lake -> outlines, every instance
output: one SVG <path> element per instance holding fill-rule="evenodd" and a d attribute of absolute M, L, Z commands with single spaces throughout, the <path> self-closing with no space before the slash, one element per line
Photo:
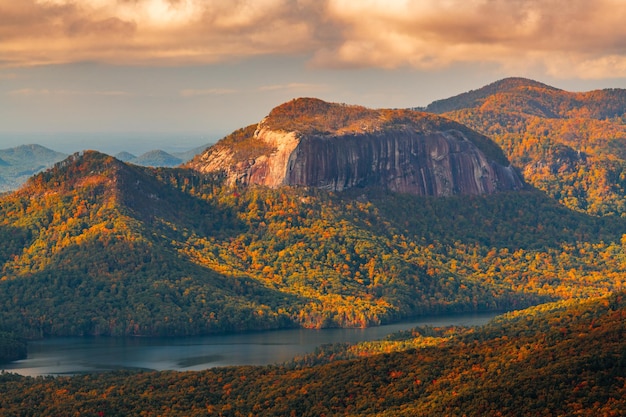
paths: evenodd
<path fill-rule="evenodd" d="M 197 337 L 158 338 L 136 337 L 78 337 L 45 339 L 29 343 L 27 359 L 0 366 L 6 371 L 29 376 L 70 374 L 126 369 L 163 370 L 202 370 L 214 367 L 237 365 L 264 365 L 282 363 L 296 356 L 312 352 L 319 345 L 330 343 L 351 343 L 381 339 L 391 333 L 420 326 L 440 326 L 455 325 L 472 326 L 485 324 L 499 313 L 480 313 L 474 314 L 431 316 L 399 323 L 362 329 L 294 329 L 217 335 Z"/>

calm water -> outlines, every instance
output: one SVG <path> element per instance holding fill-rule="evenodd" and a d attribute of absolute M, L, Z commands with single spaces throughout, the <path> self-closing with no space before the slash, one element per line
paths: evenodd
<path fill-rule="evenodd" d="M 173 370 L 201 370 L 213 367 L 236 365 L 263 365 L 285 362 L 296 356 L 311 352 L 318 346 L 326 343 L 345 342 L 354 343 L 362 341 L 380 339 L 393 332 L 426 325 L 436 326 L 457 325 L 471 326 L 484 324 L 496 315 L 496 313 L 451 315 L 422 318 L 418 320 L 364 329 L 331 329 L 315 330 L 297 329 L 196 337 L 174 338 L 152 338 L 130 337 L 119 338 L 95 337 L 55 338 L 28 343 L 28 359 L 1 366 L 6 371 L 32 376 L 95 372 L 119 369 Z"/>

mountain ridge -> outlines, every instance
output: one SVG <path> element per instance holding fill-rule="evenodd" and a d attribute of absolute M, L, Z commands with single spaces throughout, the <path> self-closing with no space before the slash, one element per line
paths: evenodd
<path fill-rule="evenodd" d="M 492 97 L 507 96 L 527 97 L 528 101 L 520 101 L 514 110 L 547 117 L 558 118 L 566 118 L 577 116 L 582 112 L 583 116 L 598 119 L 610 118 L 623 115 L 626 104 L 626 89 L 610 88 L 581 92 L 569 92 L 531 79 L 511 77 L 503 79 L 474 90 L 448 98 L 435 101 L 426 106 L 423 110 L 437 114 L 441 114 L 469 108 L 479 108 L 487 105 Z M 546 100 L 539 104 L 542 94 Z M 498 109 L 493 105 L 494 110 Z"/>
<path fill-rule="evenodd" d="M 561 90 L 538 83 L 507 83 L 503 79 L 501 84 L 495 83 L 478 90 L 481 94 L 468 93 L 435 102 L 427 108 L 466 125 L 493 139 L 501 148 L 514 165 L 519 168 L 529 183 L 542 190 L 568 207 L 595 215 L 626 216 L 626 128 L 626 89 L 608 89 L 577 93 Z M 510 87 L 499 91 L 489 86 L 506 85 Z"/>
<path fill-rule="evenodd" d="M 67 157 L 67 155 L 39 145 L 33 144 L 29 144 L 0 150 L 0 192 L 12 191 L 16 189 L 30 177 L 40 171 L 50 167 L 55 163 Z"/>
<path fill-rule="evenodd" d="M 494 82 L 480 88 L 459 94 L 445 99 L 441 99 L 433 101 L 422 110 L 438 114 L 469 107 L 474 107 L 483 102 L 483 100 L 492 95 L 500 93 L 507 93 L 518 90 L 537 88 L 543 88 L 555 91 L 562 91 L 562 90 L 534 80 L 520 77 L 509 77 Z"/>

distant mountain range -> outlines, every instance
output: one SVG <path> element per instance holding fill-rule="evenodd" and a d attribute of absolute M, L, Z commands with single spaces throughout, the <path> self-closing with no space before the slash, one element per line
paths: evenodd
<path fill-rule="evenodd" d="M 14 191 L 25 183 L 31 176 L 46 169 L 69 156 L 37 144 L 29 144 L 0 150 L 0 192 Z M 153 150 L 137 156 L 124 151 L 114 156 L 120 160 L 142 166 L 163 167 L 172 167 L 177 166 L 189 160 L 199 153 L 205 150 L 209 144 L 183 152 L 168 153 L 161 150 Z"/>
<path fill-rule="evenodd" d="M 67 155 L 59 152 L 54 151 L 39 145 L 23 145 L 13 148 L 0 150 L 0 192 L 10 191 L 16 189 L 24 183 L 29 178 L 33 175 L 45 169 L 50 167 L 55 163 L 67 157 Z"/>
<path fill-rule="evenodd" d="M 136 156 L 128 152 L 120 152 L 114 156 L 121 161 L 143 166 L 160 167 L 175 167 L 192 159 L 196 155 L 202 152 L 210 146 L 209 144 L 183 152 L 175 152 L 169 153 L 162 150 L 153 150 L 145 153 L 139 156 Z"/>

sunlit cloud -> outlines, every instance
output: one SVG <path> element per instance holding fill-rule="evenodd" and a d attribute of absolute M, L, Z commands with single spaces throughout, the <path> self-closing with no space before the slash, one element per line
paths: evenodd
<path fill-rule="evenodd" d="M 626 2 L 618 0 L 393 0 L 52 0 L 0 0 L 0 67 L 17 67 L 90 61 L 121 65 L 171 65 L 209 64 L 263 55 L 294 55 L 310 57 L 310 66 L 328 68 L 392 68 L 409 67 L 432 71 L 461 63 L 490 63 L 508 70 L 541 67 L 553 76 L 594 78 L 626 76 Z"/>
<path fill-rule="evenodd" d="M 373 66 L 391 68 L 410 66 L 425 69 L 442 68 L 465 62 L 488 62 L 498 64 L 508 70 L 544 66 L 553 76 L 604 77 L 626 76 L 626 71 L 609 65 L 602 67 L 602 62 L 620 60 L 626 55 L 626 26 L 622 23 L 626 17 L 626 3 L 613 0 L 602 0 L 591 2 L 579 0 L 517 0 L 450 0 L 446 1 L 430 0 L 389 2 L 380 0 L 366 0 L 355 2 L 348 0 L 329 0 L 327 11 L 329 17 L 343 28 L 342 39 L 335 47 L 321 49 L 314 57 L 313 64 L 323 66 L 369 67 Z"/>

